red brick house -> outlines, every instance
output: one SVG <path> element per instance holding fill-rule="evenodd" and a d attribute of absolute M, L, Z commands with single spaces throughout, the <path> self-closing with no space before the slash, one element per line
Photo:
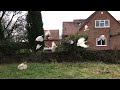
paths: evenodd
<path fill-rule="evenodd" d="M 88 42 L 87 44 L 89 45 L 89 49 L 96 50 L 111 50 L 116 49 L 120 50 L 120 25 L 119 21 L 116 20 L 109 12 L 105 11 L 96 11 L 85 20 L 75 20 L 72 22 L 63 22 L 63 38 L 71 34 L 78 33 L 86 32 L 86 30 L 90 30 L 88 32 Z M 104 37 L 104 41 L 102 38 L 99 38 L 103 36 Z"/>
<path fill-rule="evenodd" d="M 44 30 L 45 35 L 46 33 L 49 32 L 51 34 L 47 37 L 45 36 L 44 41 L 46 47 L 51 47 L 52 45 L 53 40 L 57 46 L 58 43 L 59 45 L 59 30 Z"/>

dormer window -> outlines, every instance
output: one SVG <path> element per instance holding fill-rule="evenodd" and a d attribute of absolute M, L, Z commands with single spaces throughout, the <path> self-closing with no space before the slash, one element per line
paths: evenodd
<path fill-rule="evenodd" d="M 109 28 L 110 26 L 110 20 L 95 20 L 95 28 Z"/>

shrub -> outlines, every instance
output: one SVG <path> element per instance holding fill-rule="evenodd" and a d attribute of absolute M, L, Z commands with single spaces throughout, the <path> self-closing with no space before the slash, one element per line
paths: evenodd
<path fill-rule="evenodd" d="M 57 52 L 66 52 L 75 54 L 85 50 L 83 47 L 79 47 L 77 46 L 77 42 L 80 37 L 84 37 L 86 41 L 88 39 L 87 35 L 82 34 L 84 35 L 78 34 L 74 34 L 76 35 L 71 35 L 61 41 L 61 44 L 59 45 L 58 46 L 56 49 Z M 75 43 L 71 44 L 70 44 L 70 40 L 71 40 Z"/>
<path fill-rule="evenodd" d="M 24 43 L 20 42 L 22 43 L 15 42 L 11 42 L 3 41 L 5 42 L 0 42 L 0 53 L 4 54 L 5 55 L 10 55 L 15 53 L 21 50 L 22 49 L 26 49 L 27 47 L 27 43 Z"/>
<path fill-rule="evenodd" d="M 0 52 L 0 63 L 10 63 L 15 62 L 13 63 L 22 62 L 24 60 L 30 62 L 74 62 L 89 61 L 101 61 L 109 63 L 120 63 L 120 51 L 108 50 L 104 50 L 100 51 L 94 50 L 95 51 L 91 50 L 85 50 L 85 51 L 77 53 L 78 54 L 74 54 L 66 52 L 52 52 L 36 53 L 28 53 L 14 54 L 10 56 L 11 55 L 2 55 Z"/>
<path fill-rule="evenodd" d="M 111 63 L 109 62 L 114 63 L 120 63 L 120 51 L 118 50 L 87 50 L 83 52 L 81 52 L 81 54 L 83 58 L 83 59 L 88 60 L 89 60 L 92 61 L 90 60 L 95 61 L 100 61 L 107 62 Z"/>
<path fill-rule="evenodd" d="M 31 50 L 29 49 L 20 49 L 18 52 L 18 49 L 16 53 L 20 54 L 21 53 L 26 54 L 24 53 L 28 54 L 26 53 L 31 53 Z"/>

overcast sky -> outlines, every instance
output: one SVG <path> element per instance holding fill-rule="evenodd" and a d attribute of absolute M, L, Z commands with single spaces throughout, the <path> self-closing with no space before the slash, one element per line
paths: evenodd
<path fill-rule="evenodd" d="M 62 22 L 65 21 L 73 21 L 75 19 L 84 19 L 88 18 L 91 14 L 95 12 L 96 11 L 42 11 L 42 17 L 43 23 L 43 27 L 45 30 L 54 29 L 59 29 L 60 31 L 60 35 L 62 31 Z M 120 11 L 107 11 L 111 14 L 112 14 L 112 17 L 113 15 L 115 19 L 120 20 Z"/>

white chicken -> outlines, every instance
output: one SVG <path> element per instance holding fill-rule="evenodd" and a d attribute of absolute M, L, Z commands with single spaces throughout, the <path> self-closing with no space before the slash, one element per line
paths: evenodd
<path fill-rule="evenodd" d="M 41 47 L 43 46 L 38 44 L 37 43 L 36 50 L 37 50 Z"/>
<path fill-rule="evenodd" d="M 17 68 L 20 70 L 28 69 L 26 68 L 28 67 L 27 64 L 23 63 L 22 63 L 20 65 L 19 64 Z"/>
<path fill-rule="evenodd" d="M 86 39 L 82 37 L 83 38 L 78 39 L 77 46 L 82 46 L 80 47 L 88 48 L 89 46 L 84 43 L 88 42 L 84 40 Z"/>
<path fill-rule="evenodd" d="M 37 41 L 43 42 L 43 35 L 39 36 L 34 40 Z"/>

